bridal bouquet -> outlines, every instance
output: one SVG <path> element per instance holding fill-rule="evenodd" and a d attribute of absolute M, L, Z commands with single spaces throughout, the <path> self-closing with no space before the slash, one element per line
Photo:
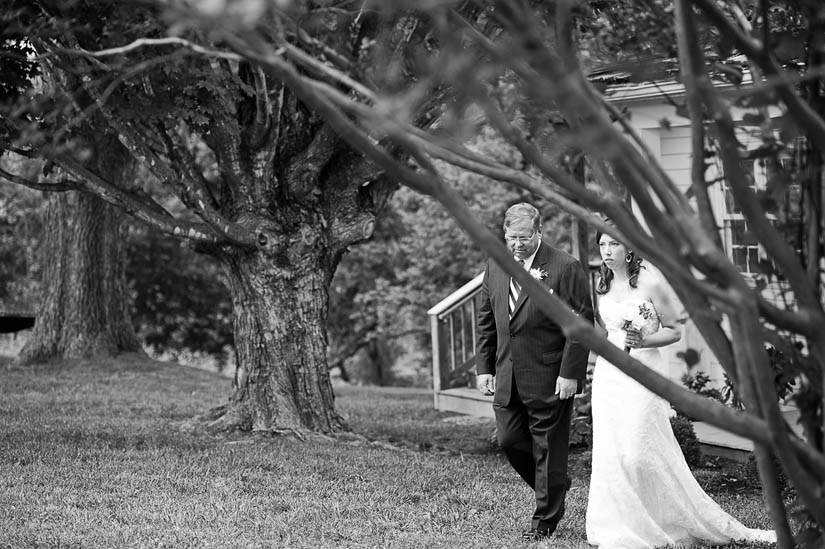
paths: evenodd
<path fill-rule="evenodd" d="M 626 331 L 630 329 L 638 330 L 644 335 L 653 331 L 650 328 L 651 320 L 658 319 L 658 316 L 656 312 L 648 301 L 643 301 L 639 303 L 629 304 L 622 317 L 624 321 L 622 329 Z M 630 347 L 625 345 L 625 351 L 629 353 Z"/>

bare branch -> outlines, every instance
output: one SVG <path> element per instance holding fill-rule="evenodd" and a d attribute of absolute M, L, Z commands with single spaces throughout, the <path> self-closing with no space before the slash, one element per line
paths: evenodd
<path fill-rule="evenodd" d="M 319 61 L 302 50 L 290 44 L 286 44 L 284 47 L 289 56 L 300 64 L 313 71 L 345 86 L 364 97 L 366 99 L 373 103 L 378 101 L 378 97 L 373 90 L 358 82 L 343 72 Z"/>
<path fill-rule="evenodd" d="M 795 92 L 792 81 L 786 78 L 782 69 L 771 56 L 769 51 L 761 42 L 742 33 L 738 26 L 732 23 L 714 0 L 690 0 L 700 8 L 728 39 L 732 40 L 744 54 L 758 63 L 764 72 L 780 81 L 775 87 L 780 97 L 793 115 L 796 122 L 805 129 L 808 136 L 818 149 L 825 150 L 825 120 L 809 105 L 802 100 Z"/>
<path fill-rule="evenodd" d="M 120 47 L 91 51 L 81 48 L 56 48 L 47 53 L 35 57 L 36 60 L 47 59 L 55 55 L 65 55 L 80 56 L 96 59 L 125 54 L 138 49 L 173 45 L 183 47 L 201 55 L 240 62 L 245 59 L 241 56 L 228 52 L 204 47 L 179 37 L 157 38 L 159 39 L 141 38 Z"/>
<path fill-rule="evenodd" d="M 128 213 L 167 234 L 186 238 L 194 241 L 213 244 L 226 242 L 218 235 L 207 225 L 177 220 L 170 215 L 157 203 L 144 196 L 140 197 L 135 194 L 124 191 L 110 184 L 74 160 L 64 155 L 51 156 L 46 153 L 47 157 L 69 173 L 75 176 L 80 184 L 79 190 L 91 193 L 105 201 L 124 210 Z"/>
<path fill-rule="evenodd" d="M 794 291 L 796 297 L 803 306 L 812 307 L 819 305 L 819 301 L 808 284 L 807 277 L 799 262 L 795 252 L 788 243 L 769 222 L 742 169 L 735 133 L 735 125 L 729 113 L 717 95 L 710 90 L 703 90 L 704 99 L 711 111 L 719 133 L 720 155 L 726 180 L 737 203 L 748 222 L 751 229 L 765 248 L 766 252 L 782 266 L 783 272 Z"/>
<path fill-rule="evenodd" d="M 258 204 L 262 203 L 265 181 L 255 182 L 248 175 L 243 164 L 242 143 L 240 136 L 235 130 L 238 122 L 226 114 L 222 119 L 217 120 L 206 139 L 218 158 L 222 175 L 232 188 L 233 197 L 240 209 L 253 212 Z"/>
<path fill-rule="evenodd" d="M 17 184 L 36 190 L 47 192 L 62 192 L 79 190 L 82 186 L 79 182 L 70 179 L 66 179 L 50 182 L 36 182 L 12 173 L 0 168 L 0 176 L 10 182 Z"/>
<path fill-rule="evenodd" d="M 184 175 L 183 180 L 176 178 L 165 181 L 176 189 L 176 193 L 184 204 L 204 218 L 209 223 L 221 223 L 225 222 L 214 214 L 219 206 L 211 192 L 201 170 L 192 154 L 188 149 L 184 136 L 174 129 L 167 131 L 159 124 L 156 132 L 166 144 L 166 151 L 172 161 Z"/>
<path fill-rule="evenodd" d="M 516 184 L 562 206 L 589 223 L 610 233 L 615 230 L 573 202 L 577 198 L 597 210 L 607 212 L 616 220 L 627 220 L 628 225 L 639 228 L 629 240 L 651 260 L 661 267 L 669 267 L 668 272 L 683 279 L 684 284 L 724 302 L 731 299 L 729 294 L 692 276 L 678 263 L 669 258 L 649 236 L 643 233 L 635 218 L 627 212 L 621 212 L 616 199 L 596 195 L 571 178 L 570 174 L 548 162 L 534 146 L 526 142 L 520 134 L 489 101 L 485 96 L 479 95 L 476 100 L 485 106 L 488 117 L 501 132 L 517 145 L 527 159 L 541 168 L 548 177 L 562 185 L 564 191 L 573 191 L 575 195 L 566 197 L 531 179 L 525 174 L 488 160 L 483 160 L 463 149 L 452 147 L 449 151 L 439 150 L 435 143 L 435 139 L 424 132 L 394 117 L 386 119 L 393 114 L 382 110 L 376 111 L 355 101 L 327 84 L 304 77 L 316 89 L 322 92 L 338 106 L 380 128 L 395 139 L 403 141 L 412 135 L 417 143 L 410 150 L 414 150 L 419 146 L 436 157 L 449 161 L 480 174 Z"/>
<path fill-rule="evenodd" d="M 317 49 L 326 59 L 330 60 L 338 67 L 345 70 L 350 69 L 352 65 L 350 60 L 333 48 L 312 36 L 308 33 L 287 13 L 281 12 L 283 19 L 292 22 L 292 30 L 300 43 L 309 45 Z M 360 26 L 361 13 L 355 18 L 354 24 Z"/>
<path fill-rule="evenodd" d="M 781 329 L 788 330 L 795 333 L 809 337 L 815 337 L 821 332 L 821 328 L 825 323 L 825 316 L 823 316 L 821 309 L 815 308 L 808 308 L 795 311 L 787 309 L 780 309 L 759 294 L 757 294 L 757 302 L 760 314 L 768 321 Z"/>
<path fill-rule="evenodd" d="M 142 160 L 149 170 L 161 181 L 176 186 L 181 194 L 184 201 L 197 206 L 199 213 L 221 237 L 210 235 L 209 242 L 226 241 L 245 246 L 255 246 L 257 241 L 253 234 L 245 228 L 226 219 L 214 209 L 208 196 L 204 193 L 202 188 L 197 188 L 197 179 L 193 190 L 191 182 L 181 181 L 177 174 L 147 143 L 143 136 L 133 126 L 121 122 L 113 113 L 105 101 L 106 97 L 100 93 L 88 75 L 81 75 L 80 80 L 83 89 L 108 123 L 118 134 L 120 140 L 133 155 Z M 124 47 L 128 50 L 152 44 L 156 41 L 142 39 Z M 201 227 L 196 230 L 186 230 L 186 234 L 198 235 L 193 240 L 202 239 L 201 233 L 205 233 Z M 118 53 L 121 48 L 99 52 L 90 57 L 110 55 Z M 62 49 L 58 51 L 70 52 L 75 51 Z M 124 200 L 122 204 L 130 204 Z M 131 207 L 136 205 L 132 202 Z"/>
<path fill-rule="evenodd" d="M 736 315 L 731 317 L 732 340 L 740 382 L 737 388 L 741 391 L 747 406 L 766 420 L 770 435 L 770 444 L 784 465 L 786 472 L 798 491 L 801 499 L 820 524 L 825 524 L 825 507 L 822 507 L 816 494 L 818 483 L 799 462 L 798 457 L 791 447 L 786 427 L 780 413 L 773 383 L 773 373 L 768 364 L 767 356 L 763 349 L 758 352 L 748 336 L 749 333 L 759 333 L 758 315 Z M 772 509 L 772 515 L 778 518 L 777 509 Z M 747 302 L 743 294 L 742 302 Z"/>
<path fill-rule="evenodd" d="M 256 242 L 254 236 L 245 228 L 228 220 L 215 210 L 209 197 L 197 183 L 197 179 L 193 181 L 183 181 L 146 143 L 142 136 L 130 126 L 120 123 L 118 119 L 111 114 L 105 105 L 101 105 L 101 111 L 106 117 L 108 121 L 118 132 L 120 141 L 155 174 L 159 180 L 175 187 L 183 201 L 195 206 L 199 214 L 210 226 L 227 240 L 245 246 L 254 246 Z"/>
<path fill-rule="evenodd" d="M 251 126 L 248 130 L 248 140 L 249 145 L 252 149 L 256 149 L 260 147 L 271 123 L 271 107 L 268 96 L 268 92 L 266 80 L 262 70 L 257 66 L 253 66 L 249 69 L 252 73 L 256 102 L 256 108 L 254 120 Z"/>
<path fill-rule="evenodd" d="M 284 105 L 285 93 L 285 86 L 279 83 L 279 89 L 270 95 L 275 97 L 268 97 L 268 127 L 266 132 L 263 137 L 264 139 L 252 153 L 253 172 L 260 175 L 261 181 L 268 181 L 272 180 L 271 174 L 273 169 L 273 161 L 277 152 L 281 134 L 281 119 Z"/>
<path fill-rule="evenodd" d="M 721 248 L 721 243 L 705 181 L 706 164 L 705 159 L 705 137 L 704 108 L 698 88 L 709 86 L 708 78 L 704 69 L 703 54 L 696 39 L 697 31 L 691 5 L 688 0 L 677 0 L 675 13 L 677 42 L 681 53 L 680 57 L 682 80 L 685 86 L 686 99 L 691 121 L 691 188 L 696 199 L 701 223 L 707 233 L 714 236 L 717 247 Z"/>
<path fill-rule="evenodd" d="M 312 140 L 305 150 L 293 158 L 288 167 L 286 179 L 289 183 L 289 190 L 292 195 L 299 199 L 306 197 L 316 188 L 316 181 L 320 172 L 334 153 L 340 137 L 326 124 L 318 129 Z"/>
<path fill-rule="evenodd" d="M 685 211 L 684 198 L 661 172 L 643 158 L 636 149 L 625 140 L 613 126 L 604 111 L 597 110 L 596 106 L 601 104 L 598 94 L 580 73 L 569 72 L 561 61 L 545 47 L 533 28 L 532 34 L 525 33 L 523 28 L 513 21 L 503 20 L 505 26 L 509 27 L 517 41 L 530 46 L 522 48 L 523 55 L 514 55 L 511 48 L 503 49 L 470 27 L 472 35 L 481 48 L 500 63 L 508 67 L 520 76 L 534 98 L 544 105 L 557 104 L 568 120 L 575 120 L 575 127 L 588 133 L 579 140 L 586 144 L 590 154 L 596 157 L 605 157 L 613 161 L 622 181 L 631 191 L 652 229 L 661 237 L 665 237 L 674 244 L 684 240 L 684 231 L 679 231 L 671 219 L 690 220 Z M 534 27 L 535 23 L 531 17 L 523 17 L 515 12 L 514 6 L 507 2 L 499 2 L 498 18 L 508 14 L 528 25 L 528 30 Z M 654 190 L 670 215 L 666 221 L 661 215 L 653 215 L 660 210 L 649 195 L 649 187 Z"/>

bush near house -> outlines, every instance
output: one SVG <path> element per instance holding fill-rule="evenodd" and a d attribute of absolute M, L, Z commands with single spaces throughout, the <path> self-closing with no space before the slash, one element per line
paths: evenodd
<path fill-rule="evenodd" d="M 703 456 L 700 447 L 692 422 L 683 416 L 677 414 L 670 419 L 671 426 L 687 463 L 692 468 L 700 467 L 703 463 Z"/>

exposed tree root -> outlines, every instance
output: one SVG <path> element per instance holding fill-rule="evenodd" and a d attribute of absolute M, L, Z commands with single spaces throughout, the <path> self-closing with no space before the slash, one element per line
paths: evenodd
<path fill-rule="evenodd" d="M 204 432 L 211 434 L 225 434 L 237 432 L 251 432 L 252 428 L 252 418 L 243 408 L 231 405 L 222 405 L 211 409 L 184 422 L 181 426 L 181 430 L 192 433 Z"/>

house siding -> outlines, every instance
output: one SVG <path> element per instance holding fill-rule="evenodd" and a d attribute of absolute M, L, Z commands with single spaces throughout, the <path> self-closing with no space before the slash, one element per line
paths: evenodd
<path fill-rule="evenodd" d="M 688 120 L 676 115 L 674 107 L 660 98 L 652 98 L 644 101 L 628 103 L 631 124 L 653 156 L 659 159 L 663 169 L 680 190 L 686 191 L 691 186 L 691 130 Z M 667 376 L 678 383 L 686 373 L 695 374 L 700 371 L 710 376 L 713 384 L 718 387 L 724 384 L 724 371 L 691 319 L 684 326 L 681 341 L 660 349 L 668 367 Z M 700 361 L 689 369 L 682 356 L 689 349 L 694 350 Z M 717 202 L 723 198 L 714 196 L 713 201 Z"/>
<path fill-rule="evenodd" d="M 685 191 L 691 186 L 691 128 L 688 120 L 677 115 L 673 105 L 683 100 L 683 88 L 675 82 L 655 84 L 619 86 L 608 92 L 609 100 L 628 109 L 630 123 L 654 157 L 658 158 L 664 171 L 681 190 Z M 692 321 L 687 321 L 681 341 L 662 349 L 669 366 L 668 374 L 671 379 L 680 380 L 685 373 L 694 374 L 701 370 L 710 376 L 713 384 L 718 387 L 724 384 L 724 371 Z M 724 196 L 719 184 L 709 187 L 708 192 L 721 238 L 726 242 L 724 229 L 726 212 Z M 769 283 L 763 291 L 763 296 L 782 309 L 792 296 L 784 293 L 776 283 Z M 696 350 L 700 361 L 689 370 L 680 355 L 687 349 Z M 737 137 L 745 146 L 757 144 L 756 137 L 742 130 Z M 719 167 L 711 165 L 706 175 L 714 178 Z M 740 119 L 744 111 L 733 109 L 732 113 L 735 119 Z M 781 113 L 771 106 L 769 116 L 776 116 Z M 663 93 L 670 95 L 670 99 L 664 98 Z"/>
<path fill-rule="evenodd" d="M 680 380 L 687 373 L 695 374 L 700 371 L 710 376 L 715 385 L 722 385 L 724 371 L 699 332 L 693 321 L 688 321 L 684 327 L 682 340 L 661 350 L 669 366 L 668 374 L 671 379 Z M 660 152 L 659 156 L 663 169 L 680 190 L 687 191 L 691 184 L 691 128 L 687 126 L 671 126 L 667 128 L 661 128 L 658 132 L 660 144 Z M 689 369 L 681 354 L 689 349 L 695 350 L 700 361 Z"/>

